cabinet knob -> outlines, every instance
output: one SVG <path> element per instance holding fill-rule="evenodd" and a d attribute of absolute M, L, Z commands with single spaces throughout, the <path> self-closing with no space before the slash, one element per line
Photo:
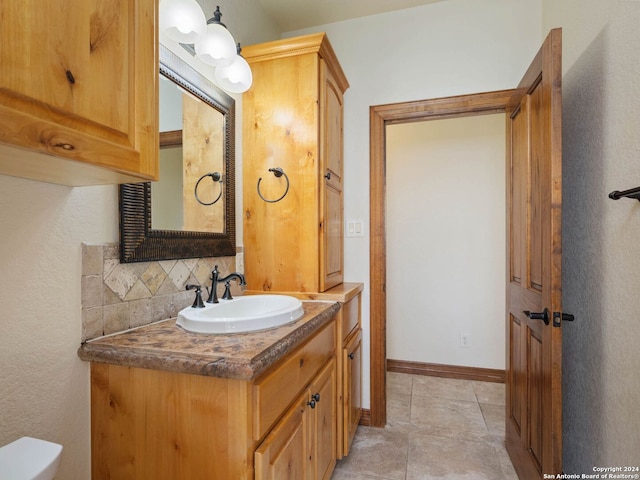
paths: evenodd
<path fill-rule="evenodd" d="M 328 180 L 332 179 L 331 178 L 331 172 L 327 172 L 324 177 Z"/>
<path fill-rule="evenodd" d="M 356 353 L 352 352 L 348 354 L 348 358 L 352 360 L 354 359 L 355 355 L 355 354 Z"/>
<path fill-rule="evenodd" d="M 309 405 L 313 410 L 316 406 L 316 403 L 320 401 L 320 394 L 318 393 L 316 393 L 311 395 L 311 400 L 306 404 Z"/>

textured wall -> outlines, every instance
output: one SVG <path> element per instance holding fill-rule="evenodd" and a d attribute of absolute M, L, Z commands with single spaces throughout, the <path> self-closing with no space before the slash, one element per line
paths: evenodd
<path fill-rule="evenodd" d="M 2 308 L 0 315 L 0 443 L 4 445 L 22 436 L 29 435 L 62 444 L 64 448 L 59 473 L 59 478 L 82 480 L 89 478 L 90 449 L 89 385 L 88 364 L 81 362 L 75 353 L 81 342 L 80 286 L 81 266 L 81 242 L 117 241 L 117 191 L 115 187 L 85 187 L 71 188 L 0 176 L 0 223 L 3 232 L 0 238 L 0 304 Z"/>
<path fill-rule="evenodd" d="M 564 471 L 568 473 L 592 473 L 593 466 L 617 466 L 638 465 L 640 458 L 640 418 L 638 407 L 640 399 L 640 327 L 640 202 L 626 199 L 612 201 L 606 197 L 610 191 L 632 188 L 640 185 L 640 102 L 638 95 L 640 84 L 640 1 L 544 0 L 543 5 L 543 25 L 546 30 L 558 26 L 563 26 L 563 298 L 564 310 L 577 316 L 575 324 L 565 324 L 563 333 L 564 443 Z"/>

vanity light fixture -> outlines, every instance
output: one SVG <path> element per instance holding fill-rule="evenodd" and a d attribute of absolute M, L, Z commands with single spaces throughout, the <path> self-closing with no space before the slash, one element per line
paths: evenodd
<path fill-rule="evenodd" d="M 252 73 L 249 65 L 241 55 L 241 47 L 239 42 L 237 45 L 237 54 L 233 63 L 225 67 L 216 67 L 215 74 L 216 83 L 224 89 L 230 92 L 237 93 L 242 93 L 246 91 L 251 87 L 252 81 Z"/>
<path fill-rule="evenodd" d="M 219 86 L 227 91 L 235 93 L 242 93 L 250 88 L 252 81 L 252 75 L 249 65 L 239 54 L 240 48 L 227 28 L 221 21 L 221 15 L 220 6 L 216 7 L 213 17 L 206 21 L 204 13 L 196 0 L 160 0 L 160 28 L 168 37 L 177 42 L 190 53 L 205 64 L 215 67 L 216 71 L 214 75 Z"/>
<path fill-rule="evenodd" d="M 214 17 L 208 20 L 205 34 L 195 42 L 196 57 L 207 64 L 216 67 L 224 67 L 232 64 L 237 56 L 235 40 L 227 28 L 221 21 L 221 13 L 218 5 L 214 13 Z"/>
<path fill-rule="evenodd" d="M 162 31 L 166 33 L 168 37 L 175 41 L 180 43 L 193 44 L 197 40 L 204 35 L 207 27 L 205 15 L 196 0 L 162 0 L 159 15 L 159 26 Z"/>

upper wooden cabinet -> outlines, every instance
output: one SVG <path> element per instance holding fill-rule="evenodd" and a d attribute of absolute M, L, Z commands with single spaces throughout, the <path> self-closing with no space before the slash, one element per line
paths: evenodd
<path fill-rule="evenodd" d="M 349 85 L 325 34 L 321 33 L 245 47 L 242 53 L 253 71 L 253 86 L 243 97 L 243 185 L 245 272 L 249 290 L 287 292 L 322 292 L 343 282 L 343 94 Z M 285 175 L 277 177 L 268 169 L 281 168 Z M 277 201 L 286 191 L 288 178 L 289 190 L 281 200 Z"/>
<path fill-rule="evenodd" d="M 2 0 L 0 8 L 0 173 L 67 185 L 83 185 L 117 183 L 157 179 L 158 121 L 157 0 L 49 0 L 45 2 L 33 0 Z"/>

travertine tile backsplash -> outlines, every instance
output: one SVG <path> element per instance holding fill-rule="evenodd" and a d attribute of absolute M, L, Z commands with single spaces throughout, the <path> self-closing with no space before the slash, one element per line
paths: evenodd
<path fill-rule="evenodd" d="M 122 264 L 119 260 L 119 244 L 94 245 L 82 244 L 82 341 L 162 320 L 175 317 L 179 311 L 193 302 L 194 292 L 185 290 L 186 284 L 195 283 L 204 286 L 210 285 L 210 276 L 215 264 L 223 276 L 235 270 L 235 257 L 216 257 L 132 263 Z"/>

